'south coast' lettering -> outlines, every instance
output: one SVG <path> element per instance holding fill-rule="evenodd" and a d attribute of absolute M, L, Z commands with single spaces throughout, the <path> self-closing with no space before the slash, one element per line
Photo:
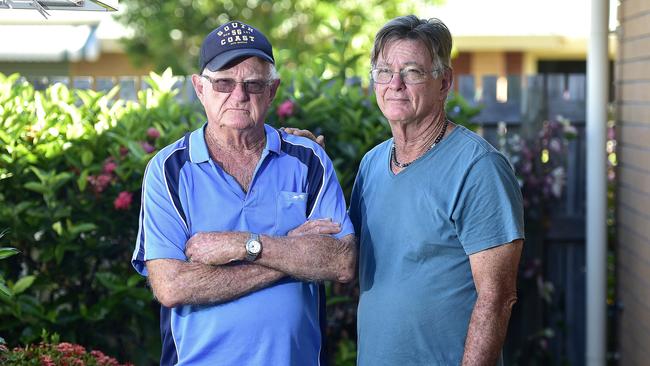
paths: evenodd
<path fill-rule="evenodd" d="M 250 35 L 253 31 L 252 27 L 247 26 L 240 28 L 240 24 L 236 23 L 231 23 L 230 26 L 223 27 L 223 31 L 219 31 L 217 34 L 221 37 L 223 37 L 220 42 L 221 46 L 228 44 L 245 44 L 251 42 L 255 42 L 255 36 Z"/>

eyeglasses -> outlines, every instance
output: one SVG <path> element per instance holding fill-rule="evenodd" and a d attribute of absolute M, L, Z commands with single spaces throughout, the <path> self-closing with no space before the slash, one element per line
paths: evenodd
<path fill-rule="evenodd" d="M 263 93 L 266 87 L 270 84 L 270 80 L 257 80 L 237 81 L 231 78 L 224 78 L 214 79 L 206 75 L 200 75 L 209 81 L 212 85 L 213 90 L 217 92 L 224 93 L 231 93 L 235 88 L 237 84 L 243 84 L 244 89 L 246 93 L 253 94 L 259 94 Z"/>
<path fill-rule="evenodd" d="M 373 82 L 377 84 L 386 84 L 391 82 L 394 74 L 399 74 L 402 81 L 406 84 L 417 84 L 424 83 L 431 75 L 434 79 L 439 76 L 440 70 L 435 69 L 427 72 L 413 67 L 408 67 L 395 72 L 387 68 L 372 69 L 370 73 Z"/>

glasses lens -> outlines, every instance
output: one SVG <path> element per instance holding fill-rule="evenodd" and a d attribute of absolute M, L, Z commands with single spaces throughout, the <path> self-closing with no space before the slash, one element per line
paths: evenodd
<path fill-rule="evenodd" d="M 244 85 L 246 92 L 254 94 L 258 94 L 262 93 L 267 85 L 267 83 L 261 80 L 254 80 L 252 81 L 248 81 L 244 82 Z"/>
<path fill-rule="evenodd" d="M 239 83 L 243 84 L 244 90 L 248 93 L 254 94 L 258 94 L 262 93 L 268 84 L 268 82 L 263 80 L 255 80 L 240 82 L 238 82 L 233 79 L 228 78 L 212 79 L 205 75 L 201 75 L 205 78 L 211 82 L 214 91 L 222 93 L 231 93 Z"/>
<path fill-rule="evenodd" d="M 214 89 L 219 92 L 224 93 L 229 93 L 233 91 L 236 85 L 236 84 L 235 80 L 231 79 L 218 79 L 214 80 L 210 80 L 212 83 Z"/>
<path fill-rule="evenodd" d="M 410 84 L 415 84 L 424 82 L 426 79 L 426 73 L 416 69 L 405 69 L 400 72 L 405 83 Z"/>
<path fill-rule="evenodd" d="M 371 71 L 371 75 L 375 83 L 382 84 L 388 83 L 391 81 L 393 73 L 389 70 L 385 69 L 375 69 Z"/>

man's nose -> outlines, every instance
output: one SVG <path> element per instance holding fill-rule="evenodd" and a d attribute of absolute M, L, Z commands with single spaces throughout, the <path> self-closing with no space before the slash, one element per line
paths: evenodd
<path fill-rule="evenodd" d="M 389 87 L 393 89 L 398 90 L 404 87 L 404 85 L 405 85 L 399 72 L 394 72 L 391 79 L 389 83 Z"/>
<path fill-rule="evenodd" d="M 249 95 L 246 91 L 245 88 L 245 84 L 243 83 L 236 83 L 235 87 L 231 93 L 231 97 L 235 98 L 237 100 L 248 100 L 250 96 Z"/>

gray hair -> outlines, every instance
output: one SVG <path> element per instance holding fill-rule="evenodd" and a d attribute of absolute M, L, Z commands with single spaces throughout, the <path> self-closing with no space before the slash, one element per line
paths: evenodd
<path fill-rule="evenodd" d="M 276 80 L 280 79 L 280 76 L 274 64 L 267 62 L 267 63 L 269 66 L 269 71 L 268 76 L 269 80 Z"/>
<path fill-rule="evenodd" d="M 419 40 L 426 47 L 430 54 L 433 61 L 433 68 L 442 71 L 446 69 L 451 70 L 451 60 L 452 38 L 449 30 L 445 24 L 437 18 L 421 19 L 413 15 L 408 15 L 395 18 L 391 20 L 382 27 L 376 35 L 371 55 L 371 65 L 374 68 L 380 54 L 389 43 L 395 40 Z"/>

